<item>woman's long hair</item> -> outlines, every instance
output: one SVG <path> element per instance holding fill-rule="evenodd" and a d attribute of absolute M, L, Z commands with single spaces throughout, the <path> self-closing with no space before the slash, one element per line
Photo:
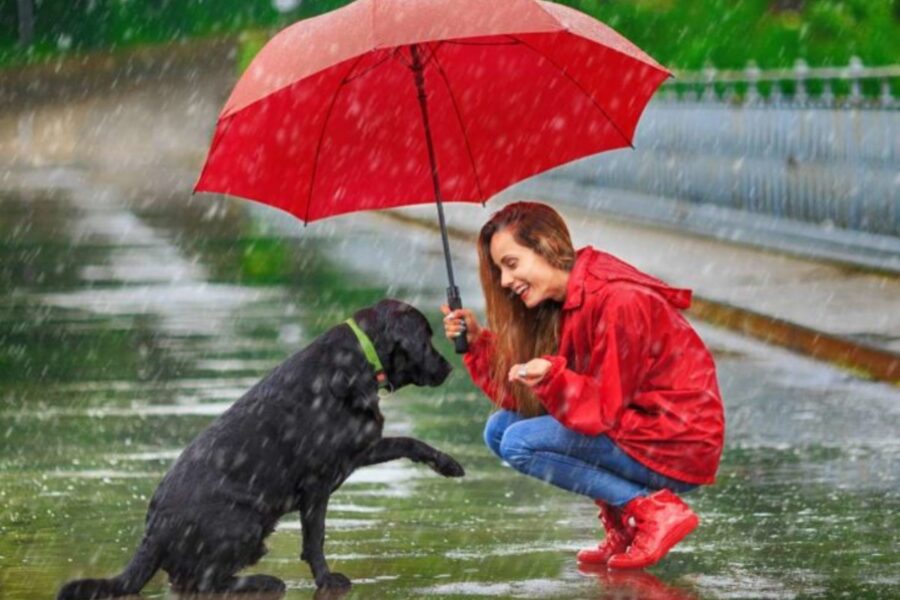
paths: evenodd
<path fill-rule="evenodd" d="M 559 325 L 562 303 L 547 299 L 531 310 L 511 291 L 501 287 L 501 272 L 491 259 L 490 246 L 493 234 L 508 229 L 517 243 L 534 251 L 555 268 L 571 271 L 576 256 L 567 226 L 558 213 L 548 206 L 533 202 L 517 202 L 506 206 L 492 216 L 480 231 L 478 245 L 480 276 L 486 300 L 487 326 L 495 335 L 495 354 L 490 376 L 502 398 L 511 393 L 517 401 L 518 411 L 527 416 L 536 416 L 545 412 L 540 402 L 525 384 L 518 383 L 510 384 L 506 377 L 513 364 L 526 362 L 541 355 L 557 353 L 559 340 Z"/>

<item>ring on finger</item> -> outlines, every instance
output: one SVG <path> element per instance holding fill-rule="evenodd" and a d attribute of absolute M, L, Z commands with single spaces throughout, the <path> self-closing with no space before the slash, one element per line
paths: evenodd
<path fill-rule="evenodd" d="M 522 366 L 518 368 L 517 372 L 517 376 L 521 378 L 525 378 L 527 375 L 527 368 L 524 366 Z"/>

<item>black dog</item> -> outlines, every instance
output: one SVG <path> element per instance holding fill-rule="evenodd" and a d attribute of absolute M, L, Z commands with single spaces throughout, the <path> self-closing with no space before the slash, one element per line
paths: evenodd
<path fill-rule="evenodd" d="M 414 438 L 383 438 L 376 373 L 364 353 L 362 342 L 347 323 L 330 329 L 267 375 L 193 440 L 163 479 L 150 502 L 144 536 L 132 560 L 121 574 L 111 579 L 88 579 L 66 583 L 58 593 L 58 600 L 90 599 L 138 593 L 160 567 L 168 573 L 173 588 L 189 592 L 283 592 L 283 581 L 263 574 L 236 578 L 235 573 L 259 560 L 266 551 L 264 541 L 283 514 L 299 510 L 303 532 L 302 559 L 309 563 L 318 588 L 349 589 L 350 581 L 343 575 L 329 571 L 323 551 L 325 518 L 328 498 L 356 468 L 402 458 L 424 463 L 446 477 L 464 476 L 464 470 L 453 458 Z M 387 383 L 396 390 L 406 385 L 439 386 L 451 372 L 451 366 L 431 345 L 432 330 L 421 312 L 399 301 L 386 300 L 354 314 L 355 321 L 372 342 L 383 365 Z"/>

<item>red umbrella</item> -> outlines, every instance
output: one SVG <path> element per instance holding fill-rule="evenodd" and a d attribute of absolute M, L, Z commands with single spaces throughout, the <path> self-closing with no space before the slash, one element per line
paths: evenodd
<path fill-rule="evenodd" d="M 441 201 L 482 202 L 512 184 L 537 173 L 584 156 L 630 145 L 641 112 L 669 72 L 615 31 L 581 12 L 555 3 L 536 0 L 358 0 L 340 9 L 292 25 L 269 40 L 240 79 L 219 117 L 209 154 L 195 190 L 231 194 L 278 207 L 308 222 L 348 212 L 437 202 L 449 280 L 448 297 L 451 308 L 462 307 L 454 281 Z"/>

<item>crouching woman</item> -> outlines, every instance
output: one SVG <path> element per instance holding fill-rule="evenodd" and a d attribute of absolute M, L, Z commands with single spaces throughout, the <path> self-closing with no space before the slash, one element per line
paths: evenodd
<path fill-rule="evenodd" d="M 679 310 L 689 307 L 691 291 L 673 288 L 608 254 L 589 247 L 574 251 L 565 222 L 553 209 L 540 203 L 518 202 L 501 209 L 482 228 L 478 242 L 481 282 L 485 296 L 488 327 L 482 328 L 471 311 L 442 308 L 447 338 L 465 334 L 471 347 L 463 360 L 473 380 L 499 409 L 489 418 L 483 435 L 489 448 L 516 470 L 595 501 L 606 536 L 598 547 L 579 551 L 577 560 L 617 569 L 644 568 L 657 562 L 698 525 L 699 518 L 679 496 L 714 482 L 724 440 L 724 415 L 712 355 Z"/>

